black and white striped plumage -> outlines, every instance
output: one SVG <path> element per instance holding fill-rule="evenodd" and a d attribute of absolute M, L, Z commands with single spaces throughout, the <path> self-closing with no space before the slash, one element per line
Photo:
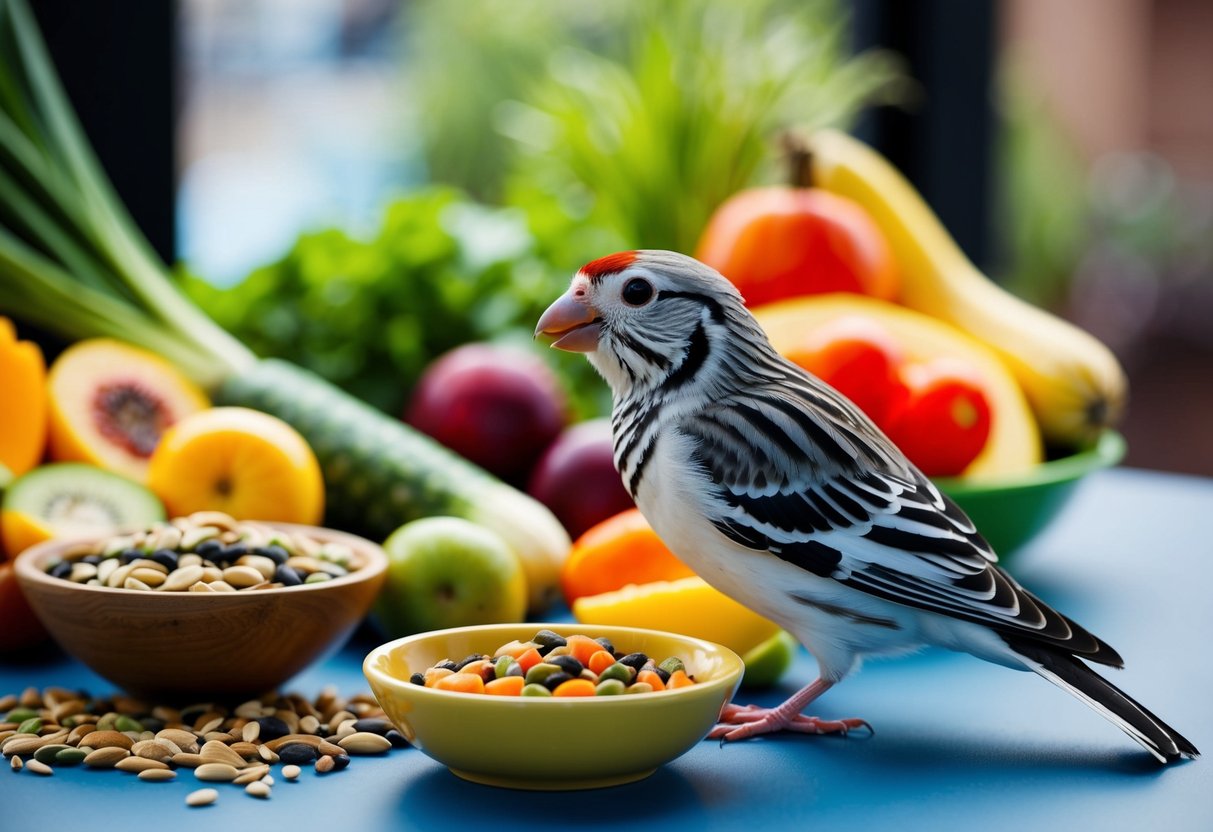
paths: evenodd
<path fill-rule="evenodd" d="M 1119 667 L 1122 660 L 1112 648 L 1032 595 L 995 564 L 996 556 L 962 511 L 946 497 L 849 401 L 776 353 L 730 282 L 690 257 L 658 250 L 613 254 L 581 268 L 568 290 L 542 317 L 536 332 L 558 337 L 553 347 L 584 352 L 612 388 L 615 464 L 641 511 L 668 546 L 709 583 L 790 630 L 818 660 L 821 677 L 775 710 L 731 707 L 713 736 L 733 739 L 778 729 L 820 732 L 854 727 L 860 720 L 827 722 L 799 715 L 803 707 L 858 666 L 864 656 L 902 652 L 933 643 L 1013 668 L 1033 670 L 1092 706 L 1164 762 L 1198 753 L 1192 744 L 1087 667 L 1083 660 Z"/>

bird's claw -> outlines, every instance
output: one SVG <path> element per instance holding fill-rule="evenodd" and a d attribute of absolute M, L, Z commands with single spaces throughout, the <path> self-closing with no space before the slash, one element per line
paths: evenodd
<path fill-rule="evenodd" d="M 839 734 L 844 736 L 855 729 L 864 728 L 873 736 L 875 731 L 866 720 L 855 718 L 831 720 L 800 714 L 788 715 L 776 708 L 761 708 L 753 705 L 741 706 L 729 704 L 721 713 L 721 721 L 706 735 L 710 739 L 719 739 L 722 745 L 727 741 L 735 741 L 762 734 L 784 731 L 811 734 Z"/>

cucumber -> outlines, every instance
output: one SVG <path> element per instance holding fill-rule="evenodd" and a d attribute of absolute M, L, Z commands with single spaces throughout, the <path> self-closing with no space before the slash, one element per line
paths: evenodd
<path fill-rule="evenodd" d="M 496 531 L 519 556 L 528 578 L 528 612 L 543 612 L 559 595 L 559 570 L 572 544 L 562 525 L 546 507 L 404 423 L 385 414 L 302 367 L 277 359 L 264 359 L 224 381 L 213 394 L 215 403 L 253 408 L 281 418 L 300 432 L 311 446 L 323 469 L 326 492 L 326 524 L 381 542 L 404 523 L 423 517 L 444 515 L 461 517 Z"/>

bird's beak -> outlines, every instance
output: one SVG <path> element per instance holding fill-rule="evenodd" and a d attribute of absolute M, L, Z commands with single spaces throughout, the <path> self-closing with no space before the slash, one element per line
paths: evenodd
<path fill-rule="evenodd" d="M 592 306 L 568 292 L 552 303 L 539 319 L 535 332 L 536 337 L 543 335 L 556 338 L 551 347 L 573 352 L 593 352 L 597 347 L 601 330 L 601 320 Z"/>

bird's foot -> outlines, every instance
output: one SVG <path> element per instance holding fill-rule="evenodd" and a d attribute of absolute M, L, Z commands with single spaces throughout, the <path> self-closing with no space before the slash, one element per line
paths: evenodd
<path fill-rule="evenodd" d="M 874 734 L 870 724 L 864 720 L 855 718 L 828 720 L 789 711 L 779 708 L 763 708 L 752 705 L 743 706 L 729 704 L 722 711 L 719 723 L 706 735 L 711 739 L 720 739 L 722 743 L 726 741 L 735 741 L 762 734 L 784 731 L 813 734 L 846 734 L 853 729 L 864 728 Z"/>

